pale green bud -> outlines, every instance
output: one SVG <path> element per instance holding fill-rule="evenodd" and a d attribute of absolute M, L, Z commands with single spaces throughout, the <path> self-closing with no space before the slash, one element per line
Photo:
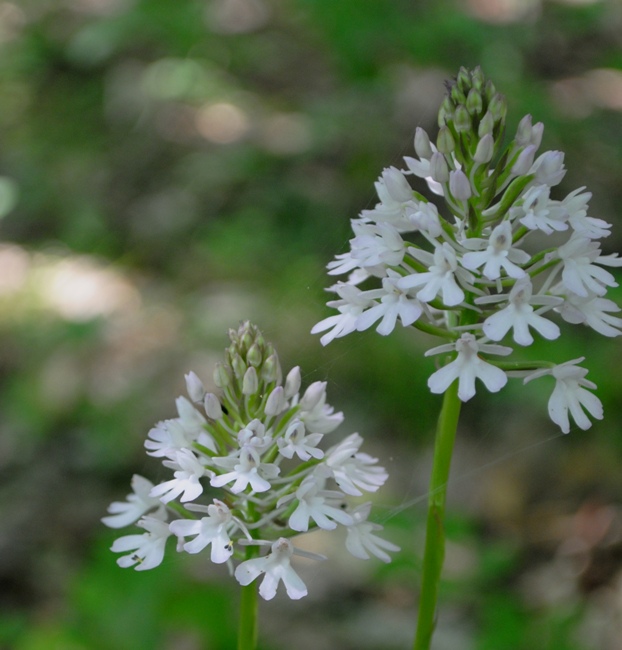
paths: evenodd
<path fill-rule="evenodd" d="M 483 72 L 480 66 L 477 66 L 473 71 L 471 76 L 472 78 L 472 88 L 480 94 L 484 88 L 486 80 Z"/>
<path fill-rule="evenodd" d="M 451 194 L 458 200 L 465 201 L 471 197 L 472 193 L 468 178 L 462 170 L 454 170 L 449 173 L 449 186 Z"/>
<path fill-rule="evenodd" d="M 231 371 L 230 367 L 218 362 L 216 364 L 213 377 L 215 383 L 218 387 L 223 389 L 229 386 L 232 380 Z"/>
<path fill-rule="evenodd" d="M 454 126 L 458 132 L 466 132 L 470 131 L 471 127 L 471 119 L 468 111 L 466 107 L 461 104 L 456 109 L 454 115 Z"/>
<path fill-rule="evenodd" d="M 261 376 L 264 381 L 268 383 L 276 382 L 276 383 L 280 384 L 282 380 L 282 373 L 277 353 L 274 353 L 268 356 L 263 365 L 261 371 Z"/>
<path fill-rule="evenodd" d="M 262 361 L 262 353 L 260 348 L 256 341 L 250 347 L 246 356 L 247 363 L 252 366 L 259 367 Z"/>
<path fill-rule="evenodd" d="M 242 358 L 239 354 L 233 352 L 231 360 L 231 364 L 234 374 L 237 379 L 242 379 L 246 373 L 247 367 Z"/>
<path fill-rule="evenodd" d="M 437 150 L 443 154 L 449 154 L 455 150 L 455 141 L 450 129 L 446 126 L 442 126 L 439 131 L 437 138 Z"/>
<path fill-rule="evenodd" d="M 447 183 L 449 179 L 449 171 L 447 163 L 442 153 L 438 152 L 435 152 L 432 157 L 430 163 L 430 174 L 433 179 L 434 180 L 440 183 Z"/>
<path fill-rule="evenodd" d="M 478 129 L 478 134 L 481 139 L 487 134 L 492 134 L 494 129 L 494 119 L 490 111 L 487 111 L 484 116 L 480 122 Z"/>
<path fill-rule="evenodd" d="M 256 369 L 251 365 L 245 372 L 242 384 L 242 393 L 245 395 L 253 395 L 257 393 L 259 388 L 259 381 Z"/>
<path fill-rule="evenodd" d="M 494 151 L 494 139 L 491 133 L 486 133 L 479 141 L 473 158 L 476 162 L 481 164 L 488 163 L 492 159 Z"/>
<path fill-rule="evenodd" d="M 478 91 L 473 88 L 469 92 L 467 97 L 466 108 L 470 115 L 478 115 L 482 112 L 483 108 L 483 103 L 481 95 Z"/>
<path fill-rule="evenodd" d="M 488 109 L 491 113 L 494 119 L 495 123 L 505 120 L 506 115 L 507 111 L 507 104 L 504 96 L 497 92 L 492 98 L 489 104 Z"/>

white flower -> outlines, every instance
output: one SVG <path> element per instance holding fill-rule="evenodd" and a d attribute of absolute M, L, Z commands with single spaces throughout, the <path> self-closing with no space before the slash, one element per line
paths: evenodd
<path fill-rule="evenodd" d="M 553 340 L 559 337 L 561 332 L 556 324 L 536 313 L 530 303 L 537 304 L 554 305 L 559 303 L 559 299 L 547 296 L 537 296 L 532 298 L 532 285 L 527 276 L 517 281 L 507 297 L 508 305 L 503 309 L 488 317 L 483 324 L 484 334 L 493 341 L 501 341 L 509 330 L 513 329 L 513 339 L 519 344 L 525 346 L 531 345 L 534 339 L 528 328 L 533 327 L 540 335 L 549 340 Z M 484 299 L 476 299 L 477 304 L 482 304 Z"/>
<path fill-rule="evenodd" d="M 281 538 L 272 544 L 271 553 L 264 557 L 247 560 L 241 563 L 235 570 L 235 577 L 242 586 L 248 585 L 260 575 L 265 574 L 259 589 L 260 594 L 266 601 L 274 598 L 278 585 L 282 581 L 290 598 L 296 600 L 307 595 L 307 588 L 302 580 L 290 565 L 291 557 L 294 551 L 292 544 L 285 538 Z"/>
<path fill-rule="evenodd" d="M 397 229 L 388 223 L 382 223 L 375 225 L 353 221 L 352 226 L 354 231 L 357 236 L 350 241 L 352 259 L 357 261 L 358 265 L 364 268 L 381 265 L 396 266 L 401 263 L 406 249 L 404 242 Z"/>
<path fill-rule="evenodd" d="M 131 485 L 133 493 L 126 496 L 127 502 L 112 502 L 108 508 L 108 512 L 112 514 L 102 518 L 102 522 L 106 525 L 112 528 L 121 528 L 135 522 L 142 516 L 150 510 L 157 508 L 156 517 L 163 518 L 165 513 L 165 509 L 160 500 L 149 495 L 153 486 L 152 482 L 136 473 L 132 478 Z"/>
<path fill-rule="evenodd" d="M 546 151 L 537 158 L 528 172 L 528 174 L 535 174 L 534 182 L 537 184 L 545 184 L 551 186 L 559 184 L 565 175 L 566 171 L 564 168 L 564 153 L 560 151 Z"/>
<path fill-rule="evenodd" d="M 326 403 L 326 382 L 314 382 L 308 387 L 299 404 L 300 409 L 298 413 L 298 417 L 304 424 L 307 430 L 313 433 L 318 433 L 325 434 L 334 431 L 343 421 L 344 417 L 342 412 L 334 413 L 334 408 Z"/>
<path fill-rule="evenodd" d="M 467 239 L 461 243 L 467 248 L 481 248 L 486 245 L 486 250 L 465 253 L 462 259 L 462 264 L 466 269 L 474 270 L 484 266 L 483 275 L 490 280 L 497 280 L 503 268 L 509 276 L 517 279 L 525 275 L 524 270 L 515 265 L 527 263 L 531 257 L 523 250 L 512 248 L 512 233 L 510 221 L 504 221 L 493 229 L 488 242 L 478 238 Z"/>
<path fill-rule="evenodd" d="M 161 457 L 168 456 L 172 453 L 181 449 L 191 447 L 193 440 L 184 427 L 178 419 L 172 419 L 159 422 L 148 432 L 148 438 L 143 445 L 148 450 L 146 454 L 156 457 Z"/>
<path fill-rule="evenodd" d="M 371 508 L 371 503 L 369 502 L 360 505 L 351 512 L 352 518 L 354 523 L 347 527 L 346 549 L 355 557 L 366 560 L 372 555 L 387 563 L 392 560 L 386 551 L 398 552 L 400 547 L 375 535 L 374 532 L 381 530 L 383 526 L 367 521 Z"/>
<path fill-rule="evenodd" d="M 524 379 L 524 383 L 548 374 L 552 375 L 556 380 L 556 385 L 548 403 L 548 410 L 551 420 L 561 428 L 563 433 L 568 433 L 570 429 L 569 412 L 580 429 L 587 430 L 592 424 L 583 410 L 584 408 L 592 417 L 599 420 L 603 418 L 603 408 L 600 400 L 586 389 L 594 390 L 597 386 L 592 382 L 584 378 L 589 371 L 576 365 L 584 360 L 584 356 L 556 366 L 552 368 L 539 370 L 531 374 Z"/>
<path fill-rule="evenodd" d="M 353 433 L 328 451 L 326 455 L 326 466 L 331 470 L 334 479 L 342 490 L 347 494 L 360 497 L 362 491 L 375 492 L 385 482 L 388 477 L 386 470 L 380 466 L 376 466 L 378 460 L 365 453 L 358 452 L 363 440 L 359 433 Z"/>
<path fill-rule="evenodd" d="M 376 191 L 380 200 L 373 210 L 363 210 L 360 215 L 364 221 L 388 222 L 400 232 L 411 230 L 409 220 L 405 218 L 405 211 L 416 204 L 412 190 L 402 172 L 393 167 L 384 170 L 381 176 L 375 184 Z"/>
<path fill-rule="evenodd" d="M 440 236 L 442 232 L 442 228 L 437 207 L 431 202 L 420 201 L 412 207 L 407 208 L 405 212 L 405 217 L 409 225 L 409 230 L 417 230 L 426 233 L 431 237 L 435 238 Z"/>
<path fill-rule="evenodd" d="M 381 322 L 375 330 L 382 335 L 389 335 L 395 327 L 398 317 L 404 327 L 409 326 L 419 318 L 423 310 L 418 300 L 408 294 L 407 290 L 403 291 L 400 286 L 400 275 L 389 269 L 387 277 L 382 280 L 383 288 L 365 292 L 366 296 L 372 298 L 381 297 L 381 302 L 375 304 L 361 314 L 357 320 L 357 330 L 362 331 L 369 328 L 381 318 Z"/>
<path fill-rule="evenodd" d="M 264 424 L 259 419 L 255 418 L 238 432 L 237 437 L 237 441 L 241 449 L 248 448 L 255 450 L 259 454 L 268 449 L 273 441 L 270 432 L 266 433 Z"/>
<path fill-rule="evenodd" d="M 558 202 L 549 200 L 550 187 L 546 185 L 538 185 L 528 189 L 524 196 L 520 207 L 512 207 L 509 214 L 511 219 L 517 219 L 526 227 L 531 230 L 540 230 L 546 234 L 550 234 L 555 231 L 562 231 L 567 230 L 569 226 L 566 222 L 568 218 L 568 212 Z"/>
<path fill-rule="evenodd" d="M 588 297 L 583 297 L 570 293 L 561 305 L 556 309 L 565 321 L 574 324 L 583 323 L 605 336 L 614 337 L 622 334 L 622 318 L 611 315 L 611 312 L 620 312 L 620 308 L 616 303 L 610 300 L 592 295 Z"/>
<path fill-rule="evenodd" d="M 607 292 L 606 286 L 618 286 L 612 274 L 593 263 L 598 262 L 611 265 L 607 259 L 600 255 L 599 244 L 585 237 L 574 235 L 569 241 L 557 249 L 557 253 L 563 264 L 562 281 L 565 287 L 576 294 L 583 297 L 589 297 L 590 293 L 601 296 Z"/>
<path fill-rule="evenodd" d="M 198 376 L 192 371 L 185 375 L 186 385 L 188 394 L 191 400 L 198 403 L 203 402 L 206 392 L 202 382 Z"/>
<path fill-rule="evenodd" d="M 122 537 L 114 541 L 110 551 L 118 552 L 134 551 L 130 554 L 119 558 L 116 563 L 124 569 L 136 565 L 135 569 L 139 571 L 151 569 L 161 564 L 164 555 L 166 542 L 171 533 L 168 524 L 159 518 L 147 516 L 142 518 L 136 525 L 148 531 L 143 534 L 135 534 Z"/>
<path fill-rule="evenodd" d="M 192 540 L 183 544 L 183 549 L 189 553 L 198 553 L 211 543 L 211 561 L 217 564 L 226 562 L 233 553 L 232 543 L 228 533 L 228 528 L 231 524 L 232 518 L 229 508 L 221 501 L 214 499 L 213 503 L 207 507 L 208 516 L 198 520 L 183 519 L 172 521 L 169 526 L 171 533 L 180 538 L 191 536 L 197 536 Z"/>
<path fill-rule="evenodd" d="M 159 497 L 163 503 L 167 503 L 181 495 L 180 501 L 184 502 L 196 499 L 204 491 L 199 479 L 206 474 L 205 468 L 194 454 L 188 448 L 174 452 L 169 456 L 172 460 L 162 462 L 165 466 L 176 470 L 173 479 L 160 484 L 151 489 L 150 495 Z"/>
<path fill-rule="evenodd" d="M 587 216 L 587 211 L 588 203 L 592 195 L 590 192 L 582 192 L 586 187 L 581 187 L 567 195 L 563 200 L 561 204 L 568 213 L 568 222 L 573 229 L 578 235 L 592 239 L 597 239 L 609 236 L 611 225 L 603 220 Z"/>
<path fill-rule="evenodd" d="M 284 435 L 276 440 L 281 455 L 289 459 L 293 458 L 294 454 L 303 461 L 307 461 L 312 457 L 318 459 L 323 458 L 324 452 L 316 447 L 323 437 L 323 434 L 317 433 L 306 434 L 305 426 L 300 420 L 296 419 L 288 426 Z"/>
<path fill-rule="evenodd" d="M 325 530 L 334 530 L 337 526 L 337 522 L 344 525 L 349 525 L 353 523 L 352 517 L 342 509 L 327 502 L 327 498 L 338 498 L 344 496 L 338 492 L 321 490 L 314 478 L 310 477 L 304 480 L 296 491 L 295 496 L 299 503 L 289 519 L 288 524 L 292 530 L 306 532 L 309 527 L 309 519 L 315 521 L 318 526 Z"/>
<path fill-rule="evenodd" d="M 355 331 L 358 318 L 363 311 L 372 304 L 372 300 L 364 295 L 359 289 L 351 285 L 344 283 L 339 283 L 331 289 L 338 293 L 341 299 L 334 301 L 328 301 L 327 306 L 337 308 L 340 313 L 337 315 L 331 316 L 319 322 L 312 328 L 311 333 L 313 334 L 327 330 L 331 330 L 327 334 L 323 335 L 320 340 L 322 345 L 326 345 L 335 338 L 342 337 L 354 331 Z"/>
<path fill-rule="evenodd" d="M 486 362 L 478 356 L 478 352 L 499 355 L 507 355 L 512 352 L 511 348 L 502 346 L 478 343 L 473 335 L 465 332 L 455 343 L 442 345 L 427 351 L 425 356 L 448 352 L 454 350 L 458 353 L 457 358 L 435 372 L 428 380 L 428 386 L 433 393 L 444 393 L 456 378 L 459 382 L 458 396 L 463 401 L 467 401 L 475 395 L 475 379 L 479 378 L 490 392 L 497 392 L 507 384 L 507 376 L 502 370 Z"/>
<path fill-rule="evenodd" d="M 243 491 L 250 485 L 253 492 L 259 493 L 268 491 L 271 487 L 269 480 L 278 476 L 280 469 L 273 463 L 262 463 L 256 451 L 248 447 L 243 447 L 238 458 L 234 457 L 216 457 L 212 460 L 218 466 L 232 469 L 232 471 L 211 478 L 210 483 L 213 487 L 222 487 L 230 482 L 235 483 L 230 488 L 231 492 L 237 494 Z"/>
<path fill-rule="evenodd" d="M 436 246 L 433 257 L 429 252 L 413 248 L 408 249 L 411 255 L 428 266 L 430 271 L 405 276 L 398 282 L 398 286 L 403 289 L 408 289 L 423 286 L 416 294 L 417 298 L 425 302 L 431 302 L 440 293 L 444 304 L 448 306 L 456 306 L 464 300 L 465 295 L 463 290 L 457 285 L 456 276 L 463 282 L 469 285 L 474 281 L 474 276 L 463 268 L 459 267 L 455 251 L 448 243 L 444 243 Z"/>

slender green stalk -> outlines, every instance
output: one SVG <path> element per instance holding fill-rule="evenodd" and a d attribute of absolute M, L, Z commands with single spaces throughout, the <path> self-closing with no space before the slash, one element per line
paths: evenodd
<path fill-rule="evenodd" d="M 447 484 L 461 405 L 458 395 L 458 382 L 454 381 L 445 393 L 437 427 L 433 465 L 430 483 L 425 546 L 417 628 L 413 650 L 429 650 L 436 623 L 436 613 L 439 585 L 445 552 L 445 539 L 444 518 Z"/>
<path fill-rule="evenodd" d="M 258 616 L 258 581 L 256 580 L 247 585 L 241 587 L 239 618 L 238 650 L 255 650 L 257 642 Z M 258 547 L 254 546 L 247 547 L 246 559 L 250 559 L 257 555 Z"/>

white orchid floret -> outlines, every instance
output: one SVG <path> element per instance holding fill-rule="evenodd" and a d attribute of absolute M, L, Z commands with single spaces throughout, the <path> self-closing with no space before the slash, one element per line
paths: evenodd
<path fill-rule="evenodd" d="M 308 532 L 310 520 L 314 521 L 318 527 L 327 530 L 334 530 L 338 523 L 347 526 L 353 523 L 352 516 L 339 507 L 340 501 L 343 497 L 342 493 L 334 491 L 323 490 L 312 476 L 304 480 L 295 493 L 298 504 L 289 519 L 288 524 L 292 530 L 300 532 Z M 284 501 L 280 500 L 279 505 Z"/>
<path fill-rule="evenodd" d="M 500 278 L 502 269 L 511 277 L 517 279 L 523 277 L 526 272 L 516 264 L 526 264 L 531 258 L 527 252 L 512 247 L 512 229 L 509 221 L 504 221 L 492 230 L 488 241 L 478 238 L 473 238 L 462 241 L 462 245 L 471 251 L 464 254 L 462 260 L 462 267 L 471 270 L 476 270 L 483 266 L 483 275 L 491 281 Z"/>
<path fill-rule="evenodd" d="M 210 560 L 216 564 L 225 563 L 233 553 L 232 542 L 229 535 L 229 530 L 234 524 L 230 510 L 222 501 L 214 499 L 213 503 L 206 507 L 208 517 L 203 517 L 199 520 L 185 519 L 171 521 L 169 527 L 171 533 L 181 539 L 194 536 L 193 540 L 183 543 L 183 548 L 186 552 L 194 554 L 199 552 L 211 544 Z"/>
<path fill-rule="evenodd" d="M 387 277 L 382 280 L 383 288 L 364 292 L 368 298 L 380 298 L 380 304 L 376 303 L 360 315 L 357 320 L 357 330 L 362 331 L 367 329 L 373 325 L 379 320 L 381 321 L 376 330 L 380 335 L 389 335 L 395 327 L 398 317 L 404 327 L 410 326 L 421 316 L 423 309 L 419 301 L 408 293 L 408 289 L 404 290 L 400 287 L 401 276 L 389 268 Z"/>
<path fill-rule="evenodd" d="M 600 255 L 599 243 L 575 234 L 569 241 L 557 249 L 557 255 L 563 264 L 562 277 L 562 282 L 565 288 L 582 297 L 589 297 L 590 293 L 601 296 L 607 292 L 607 286 L 614 287 L 619 286 L 612 274 L 600 267 L 596 263 L 611 265 L 611 261 Z"/>
<path fill-rule="evenodd" d="M 276 478 L 280 472 L 280 468 L 272 463 L 263 463 L 256 450 L 248 446 L 241 448 L 239 456 L 216 457 L 212 459 L 216 466 L 232 470 L 223 474 L 213 476 L 210 481 L 211 487 L 221 487 L 233 483 L 229 488 L 233 494 L 237 494 L 246 490 L 250 486 L 253 493 L 262 493 L 271 489 L 270 479 Z"/>
<path fill-rule="evenodd" d="M 247 560 L 241 563 L 235 570 L 235 578 L 243 586 L 248 585 L 263 573 L 265 575 L 259 589 L 260 595 L 266 600 L 271 600 L 275 596 L 279 583 L 282 581 L 288 595 L 291 599 L 296 600 L 308 595 L 307 588 L 302 580 L 291 566 L 291 558 L 294 552 L 294 548 L 290 541 L 285 538 L 280 538 L 272 544 L 271 553 L 264 557 Z"/>
<path fill-rule="evenodd" d="M 237 440 L 241 450 L 245 448 L 253 448 L 259 455 L 269 448 L 273 441 L 270 432 L 266 432 L 264 424 L 259 419 L 255 418 L 239 431 L 237 435 Z"/>
<path fill-rule="evenodd" d="M 523 117 L 519 123 L 516 136 L 515 141 L 518 146 L 534 145 L 537 149 L 539 147 L 541 142 L 544 126 L 542 122 L 539 122 L 532 126 L 532 116 L 528 114 Z"/>
<path fill-rule="evenodd" d="M 591 427 L 591 423 L 584 410 L 588 412 L 592 417 L 599 420 L 603 419 L 603 409 L 601 401 L 590 391 L 597 388 L 595 384 L 585 378 L 589 370 L 576 365 L 586 358 L 582 357 L 548 368 L 536 371 L 524 379 L 524 383 L 546 375 L 552 375 L 556 381 L 555 387 L 548 403 L 548 410 L 551 420 L 560 427 L 563 433 L 568 433 L 570 429 L 569 414 L 581 429 L 586 430 Z"/>
<path fill-rule="evenodd" d="M 350 241 L 352 259 L 357 261 L 359 267 L 375 267 L 379 265 L 397 266 L 401 263 L 406 249 L 405 244 L 398 230 L 389 223 L 367 224 L 353 221 L 353 228 L 357 236 Z"/>
<path fill-rule="evenodd" d="M 283 436 L 277 439 L 277 444 L 281 455 L 286 458 L 291 459 L 296 455 L 301 461 L 306 461 L 312 458 L 319 459 L 323 458 L 324 454 L 322 450 L 317 448 L 324 435 L 320 433 L 313 433 L 307 434 L 304 423 L 296 419 L 289 424 Z"/>
<path fill-rule="evenodd" d="M 349 495 L 359 496 L 364 492 L 374 492 L 387 481 L 388 474 L 384 468 L 377 465 L 378 459 L 362 452 L 358 451 L 362 443 L 362 437 L 357 433 L 353 433 L 327 452 L 325 465 L 332 473 L 333 478 L 343 492 Z"/>
<path fill-rule="evenodd" d="M 147 450 L 148 455 L 156 457 L 164 457 L 177 450 L 191 447 L 193 441 L 193 437 L 189 436 L 186 430 L 178 419 L 159 421 L 148 433 L 144 445 Z"/>
<path fill-rule="evenodd" d="M 386 551 L 398 552 L 401 548 L 392 543 L 377 536 L 375 532 L 382 530 L 382 526 L 368 521 L 372 503 L 368 502 L 358 506 L 350 513 L 354 522 L 347 527 L 346 547 L 353 556 L 365 560 L 370 559 L 370 556 L 374 556 L 383 561 L 388 563 L 392 560 Z"/>
<path fill-rule="evenodd" d="M 511 172 L 512 176 L 522 176 L 527 174 L 533 165 L 535 154 L 538 148 L 534 145 L 529 145 L 522 149 L 512 166 Z"/>
<path fill-rule="evenodd" d="M 302 421 L 309 432 L 325 434 L 334 431 L 343 421 L 344 417 L 342 412 L 335 413 L 334 408 L 326 403 L 326 382 L 314 382 L 307 389 L 300 402 L 299 407 L 298 418 Z"/>
<path fill-rule="evenodd" d="M 549 340 L 553 340 L 559 337 L 561 332 L 558 326 L 535 311 L 532 305 L 537 304 L 544 305 L 550 308 L 560 303 L 560 299 L 552 296 L 533 296 L 533 291 L 530 279 L 526 276 L 516 281 L 508 296 L 495 296 L 490 298 L 507 298 L 508 302 L 506 307 L 488 317 L 483 324 L 484 334 L 493 341 L 501 341 L 511 328 L 513 332 L 513 338 L 516 343 L 525 346 L 531 345 L 534 339 L 529 330 L 530 326 L 536 330 L 540 335 Z M 480 305 L 491 301 L 484 298 L 479 298 L 474 301 Z"/>
<path fill-rule="evenodd" d="M 114 541 L 110 551 L 117 553 L 132 552 L 117 559 L 117 564 L 124 569 L 132 566 L 139 571 L 152 569 L 161 564 L 164 555 L 167 538 L 171 535 L 168 524 L 162 519 L 151 516 L 145 516 L 136 525 L 146 530 L 145 534 L 134 534 L 122 537 Z"/>
<path fill-rule="evenodd" d="M 599 239 L 610 235 L 611 224 L 601 219 L 590 217 L 587 215 L 588 203 L 592 196 L 591 192 L 583 192 L 586 187 L 580 187 L 569 194 L 562 200 L 560 204 L 566 211 L 568 215 L 568 222 L 577 235 L 591 239 Z"/>
<path fill-rule="evenodd" d="M 523 196 L 521 205 L 510 209 L 510 218 L 518 221 L 527 228 L 531 230 L 539 230 L 548 235 L 556 231 L 564 231 L 568 229 L 568 211 L 560 202 L 550 200 L 550 187 L 546 185 L 538 185 L 529 188 Z"/>
<path fill-rule="evenodd" d="M 109 515 L 102 518 L 102 522 L 109 527 L 114 528 L 122 528 L 135 522 L 148 512 L 152 510 L 156 510 L 153 516 L 161 519 L 165 518 L 165 508 L 159 499 L 149 495 L 154 485 L 149 480 L 137 474 L 132 477 L 131 485 L 133 493 L 127 495 L 125 502 L 112 502 L 108 508 Z"/>
<path fill-rule="evenodd" d="M 404 277 L 398 282 L 398 286 L 403 289 L 410 289 L 422 287 L 416 294 L 417 299 L 427 302 L 434 300 L 439 293 L 444 304 L 448 306 L 455 306 L 464 301 L 465 293 L 456 281 L 457 277 L 464 286 L 471 290 L 476 291 L 472 284 L 475 280 L 474 276 L 468 271 L 459 266 L 455 250 L 446 242 L 445 242 L 436 246 L 433 255 L 428 252 L 413 247 L 409 248 L 409 253 L 419 261 L 428 266 L 429 272 L 415 273 Z"/>
<path fill-rule="evenodd" d="M 203 493 L 203 487 L 199 479 L 207 474 L 207 470 L 191 450 L 187 448 L 169 453 L 170 460 L 162 462 L 167 467 L 175 470 L 173 479 L 155 486 L 151 489 L 150 496 L 159 497 L 163 503 L 167 503 L 180 496 L 180 501 L 184 502 L 194 500 Z"/>
<path fill-rule="evenodd" d="M 351 272 L 360 266 L 360 262 L 352 257 L 352 251 L 348 251 L 348 252 L 336 255 L 334 260 L 327 264 L 328 274 L 331 275 L 340 275 Z"/>
<path fill-rule="evenodd" d="M 572 324 L 585 324 L 604 336 L 613 337 L 622 334 L 622 318 L 611 315 L 622 310 L 615 302 L 605 298 L 593 295 L 586 297 L 579 296 L 568 292 L 562 304 L 555 308 L 565 321 Z"/>
<path fill-rule="evenodd" d="M 549 186 L 554 186 L 560 183 L 565 175 L 566 171 L 564 167 L 564 153 L 560 151 L 547 151 L 540 155 L 535 161 L 529 170 L 527 175 L 535 174 L 534 184 L 545 184 Z"/>
<path fill-rule="evenodd" d="M 455 343 L 445 344 L 429 350 L 424 355 L 428 356 L 455 351 L 458 355 L 455 359 L 435 372 L 428 380 L 428 386 L 433 393 L 444 393 L 454 381 L 458 379 L 458 395 L 461 401 L 467 401 L 475 395 L 475 379 L 479 378 L 490 392 L 497 392 L 503 388 L 507 382 L 507 376 L 502 370 L 478 357 L 480 352 L 487 354 L 500 355 L 505 356 L 511 354 L 512 348 L 478 342 L 473 334 L 465 332 Z"/>
<path fill-rule="evenodd" d="M 334 301 L 329 301 L 327 305 L 338 309 L 339 314 L 331 316 L 317 323 L 311 330 L 312 334 L 330 330 L 320 338 L 322 345 L 326 345 L 336 338 L 342 337 L 356 330 L 357 319 L 364 310 L 373 304 L 372 300 L 364 295 L 362 291 L 356 287 L 345 283 L 339 283 L 330 289 L 337 292 L 341 299 Z"/>
<path fill-rule="evenodd" d="M 361 211 L 361 217 L 364 222 L 370 221 L 377 222 L 388 222 L 400 232 L 405 232 L 411 230 L 408 220 L 404 218 L 406 210 L 417 204 L 412 190 L 402 172 L 393 167 L 383 171 L 375 186 L 380 202 L 371 210 L 365 210 Z"/>
<path fill-rule="evenodd" d="M 409 226 L 408 230 L 414 230 L 423 232 L 433 238 L 439 237 L 443 231 L 437 207 L 432 203 L 423 201 L 419 201 L 415 206 L 405 209 L 405 218 Z"/>
<path fill-rule="evenodd" d="M 189 397 L 193 402 L 202 403 L 206 392 L 203 384 L 199 377 L 192 371 L 185 375 L 186 386 Z"/>

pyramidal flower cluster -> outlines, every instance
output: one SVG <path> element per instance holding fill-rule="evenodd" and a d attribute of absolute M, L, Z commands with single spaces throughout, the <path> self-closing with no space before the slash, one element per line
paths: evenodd
<path fill-rule="evenodd" d="M 439 130 L 435 145 L 423 129 L 417 128 L 414 143 L 416 157 L 404 157 L 404 168 L 387 167 L 375 184 L 379 203 L 352 220 L 351 249 L 328 264 L 330 275 L 349 275 L 329 289 L 338 296 L 327 304 L 339 312 L 319 322 L 311 333 L 325 332 L 320 340 L 325 345 L 336 338 L 373 327 L 383 336 L 392 332 L 398 322 L 444 338 L 445 343 L 427 351 L 425 356 L 450 353 L 450 361 L 429 377 L 428 386 L 433 393 L 442 393 L 458 379 L 460 400 L 467 401 L 476 393 L 476 378 L 492 393 L 503 389 L 509 376 L 522 376 L 525 382 L 544 376 L 554 377 L 555 386 L 549 401 L 549 417 L 566 433 L 570 430 L 569 414 L 582 430 L 592 426 L 588 417 L 602 419 L 602 403 L 592 392 L 596 385 L 585 378 L 588 370 L 579 366 L 584 356 L 564 363 L 499 360 L 534 342 L 534 334 L 552 341 L 561 336 L 560 322 L 586 325 L 605 337 L 617 337 L 622 331 L 622 319 L 615 315 L 621 308 L 605 297 L 608 289 L 619 285 L 606 267 L 622 267 L 622 258 L 601 251 L 601 241 L 610 234 L 611 224 L 588 214 L 591 194 L 582 187 L 559 199 L 551 196 L 565 174 L 563 152 L 549 150 L 538 155 L 544 126 L 525 115 L 509 145 L 504 146 L 506 102 L 478 67 L 472 73 L 462 68 L 447 93 L 439 112 Z M 442 209 L 412 188 L 409 179 L 424 179 L 430 190 L 442 200 Z"/>
<path fill-rule="evenodd" d="M 323 441 L 342 423 L 344 416 L 326 403 L 326 382 L 314 382 L 302 393 L 300 368 L 294 367 L 283 381 L 277 353 L 253 324 L 243 323 L 237 331 L 230 330 L 231 345 L 225 352 L 226 363 L 217 365 L 213 377 L 222 395 L 207 393 L 200 379 L 192 372 L 186 376 L 188 396 L 176 399 L 178 417 L 157 423 L 149 432 L 145 445 L 148 455 L 160 459 L 173 476 L 156 485 L 138 474 L 132 478 L 132 491 L 125 502 L 113 502 L 103 522 L 114 529 L 134 524 L 143 531 L 121 537 L 114 542 L 111 550 L 123 554 L 117 561 L 118 565 L 147 571 L 161 564 L 170 537 L 177 551 L 195 554 L 205 550 L 214 564 L 227 563 L 239 584 L 246 585 L 263 575 L 259 591 L 263 598 L 272 599 L 282 581 L 289 597 L 296 600 L 307 594 L 306 586 L 291 565 L 292 554 L 325 559 L 296 549 L 291 538 L 317 529 L 332 530 L 342 526 L 346 532 L 346 547 L 356 558 L 369 559 L 372 555 L 388 563 L 389 553 L 400 548 L 376 535 L 381 526 L 368 520 L 371 502 L 349 505 L 347 499 L 376 491 L 386 481 L 388 474 L 373 457 L 361 451 L 362 437 L 356 432 L 322 450 Z M 249 546 L 268 551 L 263 556 L 247 558 Z M 235 559 L 244 560 L 234 568 Z"/>

